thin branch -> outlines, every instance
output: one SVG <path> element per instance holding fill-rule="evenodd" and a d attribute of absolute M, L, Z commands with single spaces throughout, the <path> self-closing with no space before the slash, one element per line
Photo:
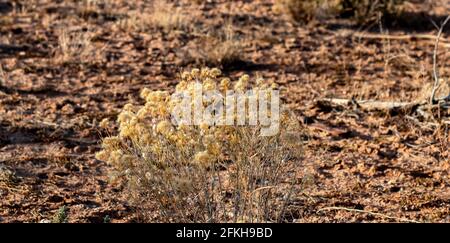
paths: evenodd
<path fill-rule="evenodd" d="M 354 34 L 357 38 L 364 39 L 382 39 L 393 40 L 397 40 L 401 41 L 402 40 L 406 41 L 419 40 L 429 41 L 433 42 L 429 44 L 435 44 L 436 35 L 422 34 L 416 34 L 400 35 L 380 34 L 361 33 L 363 32 L 359 33 Z M 440 41 L 439 45 L 448 48 L 450 47 L 450 43 L 448 42 L 444 42 Z"/>
<path fill-rule="evenodd" d="M 436 38 L 435 46 L 433 56 L 433 69 L 434 83 L 432 91 L 430 97 L 430 104 L 434 104 L 436 92 L 439 86 L 440 81 L 439 80 L 439 74 L 437 68 L 437 57 L 440 39 L 446 24 L 450 19 L 450 14 L 445 20 L 441 26 L 439 30 L 438 34 Z"/>
<path fill-rule="evenodd" d="M 326 207 L 321 209 L 320 209 L 316 212 L 320 212 L 326 210 L 342 210 L 352 212 L 365 213 L 371 215 L 389 219 L 391 219 L 403 222 L 416 223 L 422 223 L 419 221 L 417 221 L 404 218 L 400 218 L 394 217 L 379 213 L 362 210 L 349 208 L 341 207 Z"/>
<path fill-rule="evenodd" d="M 387 110 L 400 109 L 411 108 L 418 105 L 422 105 L 424 102 L 417 101 L 413 102 L 396 102 L 369 100 L 364 100 L 358 101 L 346 99 L 328 98 L 320 100 L 321 101 L 329 102 L 334 104 L 343 106 L 356 103 L 361 109 L 370 111 L 373 110 Z"/>

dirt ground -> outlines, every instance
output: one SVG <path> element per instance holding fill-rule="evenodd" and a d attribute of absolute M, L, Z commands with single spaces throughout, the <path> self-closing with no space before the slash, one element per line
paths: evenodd
<path fill-rule="evenodd" d="M 200 62 L 196 54 L 201 53 L 203 37 L 232 23 L 234 37 L 242 43 L 242 60 L 222 67 L 225 74 L 234 77 L 246 73 L 253 77 L 257 75 L 280 84 L 284 102 L 297 114 L 305 129 L 304 156 L 297 175 L 304 185 L 303 193 L 295 196 L 289 207 L 294 222 L 450 222 L 450 142 L 448 117 L 432 122 L 415 120 L 415 114 L 377 111 L 367 112 L 357 108 L 324 105 L 316 101 L 324 98 L 373 99 L 384 101 L 413 101 L 428 95 L 432 77 L 432 60 L 435 40 L 426 36 L 436 36 L 437 30 L 432 21 L 439 24 L 450 12 L 450 1 L 434 1 L 432 6 L 422 3 L 410 3 L 404 21 L 357 27 L 345 19 L 318 20 L 308 24 L 294 23 L 277 11 L 272 0 L 243 1 L 209 0 L 199 4 L 189 0 L 177 1 L 177 6 L 187 13 L 186 28 L 169 32 L 155 26 L 140 30 L 120 28 L 120 21 L 125 13 L 138 9 L 151 9 L 151 1 L 115 1 L 90 8 L 82 1 L 0 1 L 0 75 L 0 159 L 0 222 L 39 222 L 53 217 L 60 207 L 67 206 L 68 222 L 103 222 L 107 216 L 114 222 L 139 222 L 139 217 L 127 201 L 127 194 L 123 183 L 109 181 L 107 164 L 94 158 L 106 133 L 98 124 L 104 118 L 115 119 L 122 106 L 130 101 L 137 104 L 143 103 L 138 94 L 142 88 L 173 90 L 180 71 L 209 64 Z M 91 44 L 95 55 L 73 62 L 58 62 L 59 35 L 65 30 L 88 30 L 92 35 Z M 440 76 L 450 85 L 450 25 L 444 32 L 438 53 Z M 391 36 L 408 36 L 412 38 L 387 38 Z"/>

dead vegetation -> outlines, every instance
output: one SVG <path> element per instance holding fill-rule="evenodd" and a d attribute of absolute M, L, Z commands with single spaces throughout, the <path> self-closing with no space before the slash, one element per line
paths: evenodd
<path fill-rule="evenodd" d="M 402 5 L 406 0 L 382 0 L 378 1 L 362 0 L 343 0 L 340 4 L 341 16 L 350 16 L 355 19 L 357 23 L 363 24 L 376 21 L 381 18 L 394 18 L 402 13 Z"/>
<path fill-rule="evenodd" d="M 11 184 L 17 181 L 17 178 L 14 172 L 7 168 L 3 166 L 0 166 L 0 182 L 2 182 L 7 184 Z"/>
<path fill-rule="evenodd" d="M 433 121 L 437 122 L 438 127 L 440 123 L 449 124 L 450 120 L 447 120 L 449 114 L 448 110 L 450 106 L 450 93 L 449 84 L 447 83 L 440 77 L 438 69 L 438 51 L 442 33 L 446 25 L 450 20 L 450 16 L 448 16 L 441 25 L 437 33 L 433 54 L 433 66 L 432 77 L 433 83 L 432 87 L 428 90 L 428 94 L 417 100 L 412 102 L 393 102 L 375 101 L 363 100 L 359 101 L 354 99 L 349 100 L 347 99 L 337 99 L 333 98 L 329 99 L 324 99 L 318 102 L 329 102 L 334 104 L 348 106 L 350 105 L 357 109 L 360 108 L 367 111 L 374 110 L 380 110 L 390 112 L 394 111 L 401 112 L 408 114 L 414 114 L 422 120 L 424 120 L 428 122 Z M 439 89 L 441 95 L 437 99 L 436 94 Z"/>
<path fill-rule="evenodd" d="M 3 69 L 3 67 L 4 66 L 0 65 L 0 87 L 6 82 L 7 76 Z"/>
<path fill-rule="evenodd" d="M 229 67 L 238 62 L 242 60 L 242 56 L 243 46 L 242 41 L 236 37 L 232 24 L 228 24 L 222 32 L 205 37 L 203 41 L 200 45 L 204 48 L 200 49 L 201 63 L 208 66 L 219 66 L 223 68 Z"/>
<path fill-rule="evenodd" d="M 304 23 L 309 22 L 314 19 L 320 18 L 324 18 L 332 16 L 337 14 L 341 6 L 340 0 L 333 1 L 331 0 L 277 0 L 277 8 L 281 11 L 287 14 L 289 18 L 295 21 Z"/>
<path fill-rule="evenodd" d="M 189 19 L 187 14 L 181 8 L 176 6 L 172 3 L 169 3 L 163 0 L 158 0 L 153 2 L 152 6 L 151 11 L 144 11 L 140 10 L 130 11 L 126 13 L 126 17 L 122 18 L 117 21 L 117 25 L 121 28 L 125 30 L 144 31 L 148 31 L 152 28 L 159 28 L 167 33 L 171 31 L 182 30 L 189 26 Z"/>
<path fill-rule="evenodd" d="M 310 22 L 311 20 L 318 19 L 329 18 L 337 16 L 345 17 L 349 17 L 359 24 L 365 24 L 376 21 L 380 18 L 387 17 L 393 17 L 400 14 L 402 10 L 401 6 L 404 0 L 383 0 L 379 1 L 361 0 L 277 0 L 278 8 L 287 13 L 290 18 L 298 22 Z"/>
<path fill-rule="evenodd" d="M 95 58 L 96 51 L 95 47 L 92 42 L 92 33 L 87 32 L 83 31 L 71 31 L 64 29 L 62 29 L 59 34 L 58 39 L 58 44 L 59 46 L 57 51 L 55 57 L 56 62 L 61 63 L 79 63 L 93 61 L 93 58 Z"/>
<path fill-rule="evenodd" d="M 55 214 L 52 220 L 51 219 L 51 223 L 66 223 L 68 222 L 67 209 L 65 206 L 60 207 L 58 210 Z"/>
<path fill-rule="evenodd" d="M 433 1 L 432 5 L 414 1 L 322 1 L 266 0 L 244 1 L 160 1 L 86 0 L 80 1 L 16 0 L 0 6 L 0 222 L 67 222 L 70 211 L 70 222 L 413 222 L 448 222 L 450 212 L 448 187 L 450 163 L 450 108 L 448 7 L 447 1 Z M 192 127 L 184 142 L 193 139 L 197 143 L 178 146 L 171 135 L 178 135 L 178 127 L 159 124 L 161 116 L 136 118 L 143 102 L 150 103 L 142 114 L 169 107 L 165 102 L 137 98 L 145 86 L 163 96 L 174 92 L 184 78 L 202 71 L 195 67 L 220 66 L 226 78 L 215 83 L 207 82 L 209 88 L 235 83 L 247 73 L 254 77 L 263 77 L 280 87 L 283 102 L 293 111 L 297 132 L 289 132 L 270 138 L 261 138 L 256 135 L 258 128 L 237 127 L 231 144 L 205 133 L 210 127 Z M 274 3 L 297 23 L 286 21 L 285 16 L 276 13 Z M 100 139 L 104 141 L 103 155 L 95 159 L 95 154 L 101 150 Z M 388 26 L 393 19 L 407 24 Z M 129 136 L 110 137 L 126 130 Z M 121 120 L 113 123 L 118 114 Z"/>

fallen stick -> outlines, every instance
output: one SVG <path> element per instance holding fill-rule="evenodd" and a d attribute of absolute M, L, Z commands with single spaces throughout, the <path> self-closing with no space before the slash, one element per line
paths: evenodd
<path fill-rule="evenodd" d="M 397 40 L 405 40 L 409 41 L 418 40 L 427 40 L 429 43 L 434 45 L 435 43 L 436 36 L 432 35 L 423 34 L 405 35 L 394 35 L 380 34 L 360 33 L 356 33 L 354 36 L 358 38 L 365 39 L 376 39 Z M 438 44 L 450 49 L 450 41 L 442 41 Z"/>
<path fill-rule="evenodd" d="M 436 41 L 436 37 L 435 35 L 425 34 L 415 34 L 399 35 L 381 34 L 363 33 L 359 32 L 361 33 L 355 33 L 354 35 L 359 38 L 374 39 L 382 39 L 401 40 L 408 40 L 423 39 Z"/>
<path fill-rule="evenodd" d="M 365 213 L 370 215 L 377 216 L 389 219 L 391 219 L 404 222 L 415 223 L 422 223 L 419 221 L 417 221 L 404 218 L 399 218 L 379 213 L 368 211 L 356 209 L 341 207 L 326 207 L 321 209 L 320 208 L 317 212 L 325 211 L 326 210 L 330 211 L 331 210 L 342 210 L 350 212 Z"/>
<path fill-rule="evenodd" d="M 373 110 L 383 110 L 404 109 L 408 109 L 413 108 L 417 106 L 423 105 L 427 102 L 422 101 L 408 102 L 395 102 L 385 101 L 367 100 L 363 100 L 359 101 L 348 99 L 330 98 L 326 98 L 319 101 L 324 102 L 329 102 L 338 105 L 345 106 L 354 104 L 355 105 L 364 110 L 372 111 Z"/>
<path fill-rule="evenodd" d="M 447 97 L 438 99 L 438 104 L 431 105 L 425 100 L 421 101 L 407 102 L 397 102 L 365 100 L 358 101 L 353 99 L 349 99 L 327 98 L 316 101 L 321 106 L 326 107 L 331 105 L 346 106 L 352 106 L 355 108 L 367 111 L 391 111 L 400 112 L 406 114 L 410 114 L 415 112 L 419 115 L 427 120 L 434 120 L 433 115 L 431 111 L 431 107 L 436 107 L 440 109 L 450 109 L 450 103 L 447 99 Z M 449 122 L 445 120 L 444 124 L 449 124 Z"/>

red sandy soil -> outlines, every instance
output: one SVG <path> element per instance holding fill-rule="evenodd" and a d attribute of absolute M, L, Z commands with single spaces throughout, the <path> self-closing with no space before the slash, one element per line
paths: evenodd
<path fill-rule="evenodd" d="M 195 53 L 202 48 L 201 36 L 232 21 L 236 37 L 242 41 L 242 61 L 223 67 L 225 74 L 234 77 L 247 73 L 254 78 L 257 74 L 282 86 L 283 101 L 295 111 L 305 128 L 305 144 L 301 167 L 296 173 L 304 188 L 302 195 L 295 195 L 288 210 L 295 222 L 398 222 L 406 219 L 427 222 L 450 222 L 450 178 L 449 125 L 435 126 L 408 118 L 415 115 L 384 112 L 366 112 L 359 109 L 318 105 L 317 100 L 325 97 L 365 99 L 388 101 L 411 101 L 424 96 L 424 87 L 432 83 L 432 57 L 435 40 L 423 38 L 396 39 L 376 38 L 358 38 L 357 33 L 381 34 L 377 23 L 369 29 L 356 27 L 348 20 L 327 19 L 307 24 L 292 23 L 285 16 L 274 11 L 273 0 L 238 1 L 214 0 L 199 4 L 186 0 L 177 2 L 189 15 L 189 26 L 181 31 L 166 32 L 156 27 L 143 31 L 124 30 L 116 27 L 120 14 L 132 9 L 148 9 L 150 4 L 131 1 L 117 1 L 112 14 L 101 8 L 83 13 L 75 1 L 42 1 L 0 1 L 0 62 L 6 77 L 0 88 L 0 167 L 4 174 L 11 171 L 14 175 L 11 180 L 0 180 L 0 222 L 36 222 L 52 218 L 61 206 L 66 205 L 69 222 L 103 222 L 107 215 L 114 222 L 135 222 L 141 220 L 128 202 L 124 182 L 109 182 L 107 163 L 94 159 L 94 154 L 99 150 L 101 138 L 108 134 L 98 126 L 103 117 L 113 121 L 123 105 L 129 102 L 143 104 L 138 94 L 143 87 L 172 90 L 181 71 L 206 64 L 196 61 Z M 55 63 L 59 28 L 88 28 L 94 35 L 93 44 L 100 53 L 86 63 Z M 439 23 L 450 13 L 450 2 L 442 1 L 429 8 L 422 4 L 412 4 L 408 19 L 418 22 L 383 25 L 382 32 L 395 36 L 422 34 L 436 35 L 437 31 L 429 19 Z M 443 44 L 439 50 L 439 69 L 442 77 L 450 77 L 450 47 Z M 450 43 L 450 26 L 443 34 L 442 42 Z M 363 210 L 367 212 L 348 211 L 341 208 Z M 114 127 L 108 133 L 115 133 Z"/>

